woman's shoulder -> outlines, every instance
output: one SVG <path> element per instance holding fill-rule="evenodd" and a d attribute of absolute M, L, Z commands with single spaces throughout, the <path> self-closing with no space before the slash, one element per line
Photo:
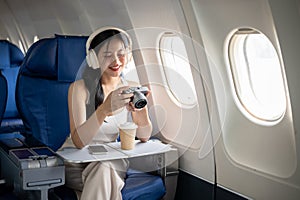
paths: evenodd
<path fill-rule="evenodd" d="M 85 89 L 84 90 L 86 89 L 84 81 L 81 79 L 79 80 L 77 80 L 70 84 L 69 88 L 73 89 L 77 89 L 81 90 Z"/>
<path fill-rule="evenodd" d="M 69 93 L 74 94 L 75 94 L 87 95 L 87 90 L 84 82 L 81 78 L 80 80 L 77 80 L 70 84 L 69 89 Z"/>

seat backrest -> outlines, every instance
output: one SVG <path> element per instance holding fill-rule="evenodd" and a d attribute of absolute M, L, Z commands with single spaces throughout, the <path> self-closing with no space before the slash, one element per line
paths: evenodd
<path fill-rule="evenodd" d="M 78 71 L 86 56 L 85 49 L 85 44 L 88 37 L 82 36 L 61 36 L 57 35 L 53 38 L 42 39 L 32 45 L 28 51 L 21 66 L 17 82 L 16 95 L 17 106 L 24 123 L 26 134 L 31 134 L 36 138 L 54 150 L 57 150 L 64 142 L 69 133 L 69 124 L 68 105 L 67 98 L 69 85 L 75 80 Z"/>
<path fill-rule="evenodd" d="M 7 92 L 8 94 L 7 86 L 7 82 L 5 78 L 2 74 L 0 70 L 0 124 L 1 124 L 3 116 L 5 111 L 7 99 Z"/>
<path fill-rule="evenodd" d="M 5 112 L 3 117 L 6 118 L 19 118 L 19 114 L 17 108 L 16 109 L 15 97 L 15 93 L 16 81 L 19 69 L 20 66 L 24 58 L 24 54 L 22 52 L 17 46 L 6 40 L 0 40 L 0 70 L 2 74 L 5 78 L 7 83 L 7 89 L 8 91 L 6 107 Z"/>

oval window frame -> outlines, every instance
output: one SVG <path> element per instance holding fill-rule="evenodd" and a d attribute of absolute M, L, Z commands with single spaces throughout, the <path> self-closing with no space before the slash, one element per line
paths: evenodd
<path fill-rule="evenodd" d="M 266 126 L 271 126 L 279 123 L 285 115 L 287 108 L 287 91 L 285 81 L 285 75 L 283 65 L 280 58 L 279 54 L 275 47 L 269 38 L 262 32 L 256 29 L 246 27 L 248 28 L 241 28 L 234 30 L 228 35 L 226 44 L 225 45 L 225 58 L 227 58 L 227 65 L 228 73 L 230 78 L 230 82 L 233 93 L 233 97 L 235 101 L 235 103 L 238 107 L 241 112 L 250 120 L 255 123 Z M 283 94 L 280 98 L 281 98 L 283 102 L 281 111 L 278 114 L 268 118 L 264 116 L 259 115 L 251 109 L 244 100 L 239 91 L 240 84 L 237 80 L 239 75 L 236 75 L 237 63 L 234 59 L 235 49 L 234 51 L 234 46 L 240 45 L 242 44 L 235 44 L 237 40 L 239 40 L 238 35 L 244 35 L 249 35 L 254 34 L 261 34 L 272 47 L 276 56 L 281 78 L 280 80 Z M 252 86 L 251 87 L 253 90 Z"/>
<path fill-rule="evenodd" d="M 184 41 L 177 33 L 171 32 L 164 32 L 159 36 L 158 43 L 158 47 L 159 47 L 157 52 L 162 70 L 163 74 L 164 81 L 167 87 L 167 92 L 170 97 L 175 104 L 183 108 L 191 108 L 195 107 L 198 103 L 197 94 L 194 80 L 192 72 L 191 65 L 190 61 L 188 59 L 188 55 Z M 189 77 L 192 82 L 192 84 L 187 84 L 192 87 L 191 89 L 193 93 L 193 97 L 194 99 L 189 103 L 186 102 L 188 101 L 183 101 L 181 100 L 173 89 L 172 84 L 170 84 L 170 75 L 168 75 L 168 69 L 166 68 L 170 68 L 168 64 L 164 61 L 164 55 L 162 54 L 166 53 L 166 52 L 174 56 L 174 55 L 181 59 L 187 63 L 188 63 L 189 67 L 189 71 L 186 73 L 189 73 Z M 170 50 L 166 50 L 162 45 L 163 40 L 168 37 L 176 37 L 181 40 L 181 41 L 184 46 L 184 52 L 185 56 L 176 53 L 174 54 Z M 171 70 L 176 71 L 175 69 L 171 69 Z"/>

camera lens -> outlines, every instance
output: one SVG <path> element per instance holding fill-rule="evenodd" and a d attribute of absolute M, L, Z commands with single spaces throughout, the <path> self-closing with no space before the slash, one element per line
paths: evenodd
<path fill-rule="evenodd" d="M 135 108 L 140 109 L 146 106 L 147 102 L 146 100 L 142 99 L 138 100 L 134 105 L 135 105 Z"/>
<path fill-rule="evenodd" d="M 147 104 L 147 100 L 144 94 L 140 92 L 135 91 L 134 94 L 133 101 L 132 101 L 135 107 L 135 108 L 140 109 L 146 106 Z"/>

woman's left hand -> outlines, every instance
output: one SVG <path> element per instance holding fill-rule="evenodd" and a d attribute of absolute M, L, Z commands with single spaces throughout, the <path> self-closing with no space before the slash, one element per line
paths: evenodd
<path fill-rule="evenodd" d="M 134 104 L 131 102 L 129 102 L 126 106 L 127 110 L 130 112 L 134 112 L 139 111 L 145 108 L 146 107 L 139 109 L 135 108 Z"/>

